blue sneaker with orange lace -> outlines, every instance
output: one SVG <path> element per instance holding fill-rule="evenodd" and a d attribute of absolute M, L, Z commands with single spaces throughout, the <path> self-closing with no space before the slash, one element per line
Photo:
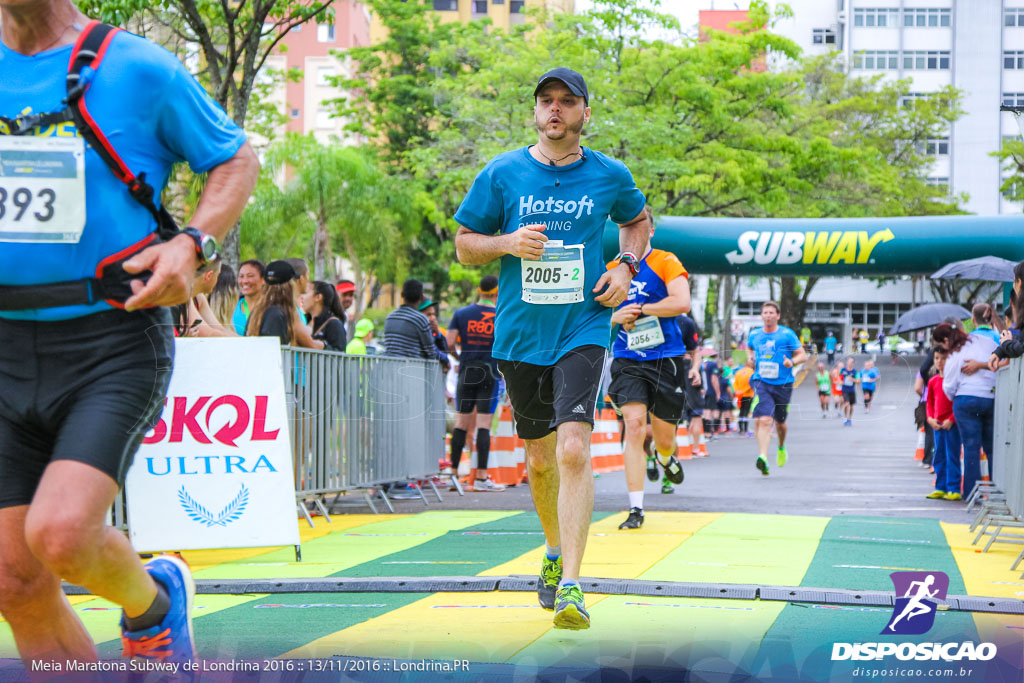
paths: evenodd
<path fill-rule="evenodd" d="M 184 662 L 196 660 L 192 622 L 192 614 L 195 586 L 189 567 L 183 560 L 173 556 L 161 555 L 148 562 L 145 567 L 155 581 L 163 586 L 170 600 L 169 611 L 160 624 L 144 630 L 132 632 L 125 629 L 125 623 L 122 616 L 122 656 L 130 658 L 154 659 L 162 661 Z"/>

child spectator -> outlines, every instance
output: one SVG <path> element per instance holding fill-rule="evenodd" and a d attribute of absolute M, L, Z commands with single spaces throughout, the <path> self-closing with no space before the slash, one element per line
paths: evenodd
<path fill-rule="evenodd" d="M 960 500 L 961 473 L 960 468 L 961 440 L 953 412 L 953 404 L 943 391 L 943 371 L 946 365 L 947 355 L 945 349 L 937 348 L 934 355 L 934 366 L 938 372 L 928 382 L 926 410 L 928 424 L 933 431 L 935 446 L 933 461 L 935 476 L 935 490 L 925 497 L 932 499 Z"/>

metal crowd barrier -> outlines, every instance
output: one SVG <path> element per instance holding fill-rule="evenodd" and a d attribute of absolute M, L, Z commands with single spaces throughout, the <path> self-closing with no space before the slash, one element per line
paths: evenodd
<path fill-rule="evenodd" d="M 972 531 L 981 527 L 972 543 L 977 544 L 985 534 L 990 537 L 982 552 L 987 552 L 994 542 L 1024 545 L 1024 534 L 1018 532 L 1024 529 L 1024 418 L 1024 358 L 1018 358 L 997 373 L 994 413 L 994 440 L 990 472 L 991 482 L 978 482 L 968 498 L 968 509 L 980 503 L 980 509 L 971 526 Z M 1024 549 L 1010 568 L 1015 570 L 1024 559 Z"/>
<path fill-rule="evenodd" d="M 430 360 L 351 355 L 334 352 L 282 347 L 286 398 L 292 434 L 296 497 L 301 511 L 312 525 L 304 501 L 312 501 L 329 520 L 325 498 L 334 494 L 336 503 L 341 493 L 361 490 L 366 503 L 376 512 L 368 492 L 390 482 L 416 480 L 426 481 L 440 498 L 432 480 L 445 451 L 445 398 L 444 377 L 438 362 Z M 392 509 L 385 495 L 384 503 Z"/>

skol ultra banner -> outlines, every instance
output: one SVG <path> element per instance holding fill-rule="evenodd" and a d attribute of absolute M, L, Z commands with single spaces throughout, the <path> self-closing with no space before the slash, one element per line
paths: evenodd
<path fill-rule="evenodd" d="M 139 551 L 293 545 L 299 544 L 295 505 L 293 467 L 279 345 L 277 338 L 244 338 L 240 339 L 177 339 L 173 372 L 163 414 L 137 454 L 126 481 L 129 531 L 134 547 Z"/>

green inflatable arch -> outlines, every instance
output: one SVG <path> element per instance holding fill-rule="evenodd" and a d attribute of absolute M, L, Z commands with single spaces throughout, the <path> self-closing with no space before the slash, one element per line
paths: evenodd
<path fill-rule="evenodd" d="M 772 275 L 926 275 L 951 262 L 984 256 L 996 256 L 1016 261 L 1024 259 L 1024 216 L 930 216 L 897 218 L 817 218 L 795 219 L 663 217 L 657 220 L 653 246 L 676 254 L 689 272 L 712 274 Z M 619 252 L 618 227 L 610 222 L 604 234 L 604 252 L 609 261 Z"/>

